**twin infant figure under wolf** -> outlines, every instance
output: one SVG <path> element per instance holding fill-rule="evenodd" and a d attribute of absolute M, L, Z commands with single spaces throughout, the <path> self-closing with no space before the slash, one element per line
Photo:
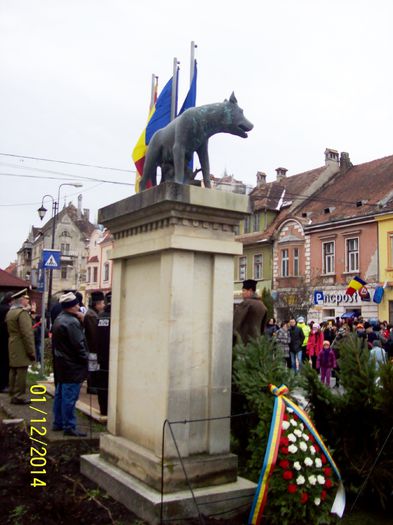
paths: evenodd
<path fill-rule="evenodd" d="M 161 183 L 169 181 L 184 184 L 192 184 L 196 175 L 199 170 L 193 171 L 190 165 L 194 151 L 198 154 L 205 188 L 211 188 L 208 148 L 208 141 L 210 137 L 218 133 L 227 133 L 247 138 L 247 132 L 252 131 L 253 125 L 244 115 L 243 111 L 239 106 L 233 92 L 229 99 L 221 103 L 214 103 L 188 109 L 163 128 L 155 132 L 148 146 L 141 183 L 141 191 L 157 184 L 157 168 L 161 166 Z"/>

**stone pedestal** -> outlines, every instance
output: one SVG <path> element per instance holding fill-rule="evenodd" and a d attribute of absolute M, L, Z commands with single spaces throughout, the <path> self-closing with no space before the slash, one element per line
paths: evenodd
<path fill-rule="evenodd" d="M 129 508 L 152 524 L 158 522 L 156 500 L 163 489 L 166 515 L 181 517 L 186 510 L 190 496 L 183 469 L 177 456 L 180 452 L 191 487 L 201 490 L 200 497 L 211 500 L 215 493 L 223 495 L 226 487 L 241 498 L 250 498 L 255 486 L 237 478 L 237 458 L 229 451 L 230 419 L 219 419 L 230 414 L 233 298 L 233 275 L 234 255 L 242 254 L 242 245 L 233 239 L 240 219 L 248 212 L 248 200 L 246 196 L 171 183 L 166 183 L 109 206 L 100 210 L 99 221 L 110 229 L 114 236 L 111 341 L 109 391 L 108 434 L 102 436 L 100 443 L 100 457 L 84 456 L 81 471 L 111 490 L 110 478 L 128 480 L 122 490 L 130 482 L 138 495 Z M 239 498 L 229 503 L 219 505 L 218 510 L 239 507 Z M 169 501 L 176 501 L 175 509 Z M 171 422 L 171 433 L 168 425 L 165 421 Z"/>

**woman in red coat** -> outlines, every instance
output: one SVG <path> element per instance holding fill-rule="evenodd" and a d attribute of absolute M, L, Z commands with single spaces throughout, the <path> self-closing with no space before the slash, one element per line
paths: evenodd
<path fill-rule="evenodd" d="M 323 332 L 322 332 L 318 323 L 314 323 L 313 327 L 308 340 L 306 349 L 308 357 L 311 358 L 312 366 L 315 370 L 317 367 L 317 358 L 323 347 L 324 337 Z"/>

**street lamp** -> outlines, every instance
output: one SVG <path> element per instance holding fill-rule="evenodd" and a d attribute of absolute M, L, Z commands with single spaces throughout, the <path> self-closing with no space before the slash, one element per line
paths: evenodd
<path fill-rule="evenodd" d="M 42 199 L 41 207 L 37 211 L 41 221 L 43 219 L 47 211 L 47 210 L 44 206 L 44 201 L 46 197 L 52 199 L 52 228 L 51 249 L 54 249 L 55 239 L 56 218 L 59 207 L 60 193 L 61 187 L 66 186 L 70 186 L 78 188 L 84 186 L 79 183 L 63 183 L 59 185 L 58 192 L 57 201 L 55 201 L 52 195 L 48 194 L 44 195 Z M 50 306 L 52 291 L 53 271 L 50 267 L 49 272 L 48 299 L 47 304 L 47 308 L 48 314 L 50 311 Z"/>

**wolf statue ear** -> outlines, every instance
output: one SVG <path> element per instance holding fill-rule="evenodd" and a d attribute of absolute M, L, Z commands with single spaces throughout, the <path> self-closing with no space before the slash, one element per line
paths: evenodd
<path fill-rule="evenodd" d="M 229 100 L 230 103 L 237 104 L 237 100 L 233 91 L 232 93 Z"/>

